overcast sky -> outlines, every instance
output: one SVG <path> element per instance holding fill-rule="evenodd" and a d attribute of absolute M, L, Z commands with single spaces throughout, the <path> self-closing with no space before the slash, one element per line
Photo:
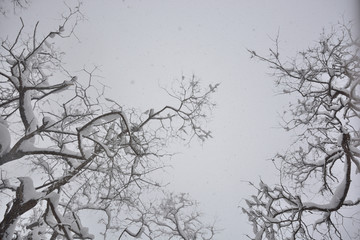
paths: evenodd
<path fill-rule="evenodd" d="M 189 147 L 180 147 L 175 150 L 181 152 L 172 159 L 172 167 L 163 178 L 170 182 L 169 189 L 179 192 L 187 192 L 201 203 L 200 207 L 209 220 L 216 217 L 219 228 L 223 229 L 216 239 L 245 239 L 244 235 L 252 230 L 237 205 L 244 204 L 243 199 L 255 192 L 243 181 L 248 180 L 257 182 L 261 178 L 267 181 L 276 182 L 276 173 L 269 159 L 278 151 L 285 149 L 291 136 L 278 127 L 279 118 L 278 113 L 286 106 L 288 99 L 282 96 L 278 96 L 269 70 L 265 64 L 250 59 L 247 47 L 265 55 L 269 47 L 273 47 L 273 40 L 279 32 L 281 55 L 292 57 L 296 51 L 316 43 L 324 27 L 328 29 L 339 21 L 352 19 L 355 0 L 305 0 L 301 1 L 289 0 L 238 1 L 222 0 L 215 1 L 207 0 L 145 0 L 106 0 L 102 1 L 85 1 L 81 9 L 88 19 L 79 25 L 76 32 L 80 42 L 75 39 L 61 41 L 60 47 L 66 52 L 65 60 L 69 69 L 77 71 L 84 67 L 101 66 L 101 74 L 106 85 L 111 86 L 108 92 L 109 96 L 123 105 L 146 109 L 154 106 L 158 108 L 167 103 L 168 96 L 158 87 L 171 83 L 174 79 L 195 74 L 206 87 L 209 83 L 222 83 L 213 99 L 217 102 L 209 127 L 215 137 L 201 146 L 196 141 Z M 40 20 L 39 28 L 45 32 L 58 25 L 59 14 L 66 9 L 61 1 L 33 0 L 28 10 L 19 13 L 29 26 Z M 1 37 L 6 33 L 16 32 L 20 25 L 18 17 L 7 16 L 10 21 L 0 21 Z"/>

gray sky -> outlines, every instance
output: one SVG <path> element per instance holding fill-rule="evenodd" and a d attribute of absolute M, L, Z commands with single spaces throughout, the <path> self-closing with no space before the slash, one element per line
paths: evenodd
<path fill-rule="evenodd" d="M 65 60 L 68 68 L 75 71 L 87 66 L 100 65 L 105 84 L 112 87 L 108 91 L 109 96 L 121 104 L 146 109 L 153 106 L 159 107 L 167 102 L 168 96 L 158 87 L 166 85 L 182 75 L 190 76 L 194 74 L 200 78 L 205 86 L 211 83 L 221 82 L 220 91 L 213 96 L 217 104 L 209 126 L 215 137 L 201 146 L 196 141 L 189 147 L 180 147 L 175 150 L 182 152 L 174 157 L 172 162 L 173 168 L 167 170 L 166 179 L 171 182 L 169 189 L 179 192 L 187 192 L 201 203 L 201 209 L 210 219 L 216 216 L 219 228 L 225 229 L 215 239 L 245 239 L 244 234 L 252 230 L 237 205 L 243 204 L 243 199 L 255 192 L 243 180 L 258 181 L 260 177 L 268 182 L 277 182 L 276 173 L 268 159 L 287 146 L 290 136 L 278 128 L 278 113 L 286 106 L 288 99 L 282 96 L 277 96 L 273 81 L 267 66 L 257 61 L 251 60 L 246 48 L 250 48 L 265 54 L 269 47 L 273 46 L 273 40 L 279 31 L 281 53 L 285 56 L 293 56 L 295 52 L 315 43 L 318 39 L 323 27 L 329 28 L 343 18 L 352 19 L 354 0 L 305 0 L 301 1 L 289 0 L 258 1 L 202 0 L 161 1 L 157 0 L 137 0 L 127 1 L 105 0 L 103 1 L 85 1 L 82 8 L 88 20 L 80 24 L 76 31 L 81 43 L 75 39 L 61 41 L 60 47 L 66 52 Z M 25 22 L 31 25 L 40 20 L 39 28 L 45 32 L 58 24 L 59 15 L 64 9 L 62 1 L 33 0 L 30 8 L 23 12 Z M 10 17 L 12 24 L 0 23 L 1 33 L 16 32 L 20 23 L 17 18 Z"/>

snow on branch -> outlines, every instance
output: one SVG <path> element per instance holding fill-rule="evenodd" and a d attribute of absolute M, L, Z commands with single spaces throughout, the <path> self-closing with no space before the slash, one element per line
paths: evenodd
<path fill-rule="evenodd" d="M 358 201 L 350 201 L 349 196 L 354 176 L 352 172 L 352 165 L 356 169 L 355 173 L 359 173 L 359 135 L 357 123 L 360 115 L 359 86 L 359 39 L 354 38 L 350 23 L 341 24 L 329 34 L 324 33 L 316 45 L 298 53 L 296 57 L 290 60 L 282 58 L 279 52 L 279 43 L 277 38 L 274 49 L 270 49 L 270 55 L 266 57 L 250 50 L 252 57 L 269 64 L 276 79 L 276 84 L 281 90 L 281 94 L 290 94 L 296 98 L 284 112 L 281 123 L 285 130 L 295 132 L 298 137 L 285 153 L 277 154 L 274 159 L 274 163 L 280 172 L 281 184 L 273 189 L 261 182 L 257 194 L 246 200 L 247 207 L 243 207 L 243 212 L 247 215 L 254 228 L 254 236 L 250 239 L 344 239 L 343 235 L 354 236 L 344 224 L 345 220 L 355 221 L 356 216 L 346 217 L 344 212 L 346 207 L 358 205 Z"/>
<path fill-rule="evenodd" d="M 69 7 L 67 14 L 62 15 L 62 21 L 60 25 L 39 38 L 39 21 L 28 34 L 28 25 L 21 17 L 19 29 L 15 39 L 7 39 L 1 43 L 0 60 L 4 63 L 0 68 L 0 117 L 0 165 L 5 167 L 15 162 L 26 162 L 36 177 L 34 186 L 29 176 L 19 178 L 20 183 L 16 185 L 10 184 L 9 179 L 3 178 L 0 187 L 0 193 L 9 194 L 14 198 L 9 202 L 0 225 L 1 239 L 11 239 L 15 235 L 31 239 L 93 239 L 92 231 L 82 224 L 83 213 L 95 212 L 99 222 L 104 225 L 104 239 L 113 239 L 121 230 L 125 235 L 134 237 L 155 235 L 191 239 L 195 237 L 203 239 L 212 239 L 215 232 L 212 227 L 202 226 L 197 213 L 180 213 L 182 209 L 196 205 L 184 197 L 174 197 L 170 207 L 179 210 L 170 217 L 163 217 L 164 210 L 158 211 L 163 205 L 144 207 L 146 192 L 159 193 L 162 184 L 152 179 L 152 173 L 166 166 L 163 161 L 173 154 L 166 148 L 172 139 L 184 140 L 188 145 L 195 137 L 202 142 L 211 137 L 211 131 L 206 128 L 208 117 L 215 106 L 211 98 L 220 84 L 203 87 L 195 76 L 187 77 L 183 76 L 168 90 L 169 98 L 164 100 L 164 108 L 141 111 L 121 105 L 106 96 L 105 88 L 97 77 L 98 68 L 84 69 L 75 75 L 69 73 L 62 61 L 62 53 L 56 46 L 60 41 L 64 41 L 69 37 L 76 37 L 75 27 L 84 17 L 80 10 L 80 6 Z M 169 233 L 163 229 L 162 220 L 178 230 Z M 146 221 L 140 226 L 135 214 L 141 214 Z M 174 101 L 173 105 L 165 103 Z"/>

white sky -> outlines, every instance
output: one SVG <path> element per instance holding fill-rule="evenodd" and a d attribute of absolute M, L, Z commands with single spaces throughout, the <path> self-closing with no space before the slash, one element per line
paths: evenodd
<path fill-rule="evenodd" d="M 159 107 L 166 103 L 168 98 L 158 85 L 166 85 L 183 74 L 189 76 L 194 74 L 200 78 L 205 86 L 211 83 L 221 83 L 218 93 L 213 96 L 217 106 L 209 126 L 213 133 L 214 138 L 201 146 L 195 141 L 190 148 L 180 147 L 175 150 L 183 152 L 173 158 L 173 167 L 164 178 L 171 182 L 169 188 L 178 192 L 187 192 L 201 203 L 201 210 L 210 218 L 217 217 L 218 227 L 224 229 L 216 239 L 245 239 L 244 235 L 252 230 L 237 205 L 244 204 L 242 200 L 255 192 L 242 180 L 249 180 L 258 182 L 259 178 L 276 183 L 275 171 L 268 159 L 288 145 L 290 136 L 278 128 L 279 116 L 276 114 L 286 107 L 288 99 L 278 96 L 267 66 L 257 61 L 251 60 L 246 49 L 251 48 L 260 53 L 267 53 L 268 48 L 273 46 L 272 38 L 280 32 L 280 45 L 282 55 L 292 57 L 295 52 L 315 43 L 318 39 L 323 27 L 329 28 L 343 17 L 349 20 L 354 13 L 352 6 L 356 0 L 305 0 L 301 1 L 289 0 L 258 1 L 226 0 L 168 0 L 134 0 L 130 1 L 106 0 L 102 1 L 86 1 L 81 8 L 88 20 L 80 24 L 76 31 L 81 43 L 74 39 L 61 41 L 62 47 L 66 54 L 67 67 L 75 71 L 87 66 L 100 65 L 105 84 L 112 87 L 108 92 L 110 97 L 124 105 L 147 109 L 153 106 Z M 39 28 L 44 31 L 51 30 L 51 26 L 57 26 L 58 15 L 65 9 L 61 1 L 33 0 L 30 8 L 23 12 L 25 22 L 31 25 L 40 20 Z M 0 22 L 1 35 L 18 29 L 20 23 L 17 18 L 9 17 L 11 24 Z"/>

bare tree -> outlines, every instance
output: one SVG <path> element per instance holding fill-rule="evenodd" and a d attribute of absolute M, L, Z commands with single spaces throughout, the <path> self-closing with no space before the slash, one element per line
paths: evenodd
<path fill-rule="evenodd" d="M 170 237 L 173 239 L 181 239 L 185 240 L 200 239 L 208 240 L 213 238 L 216 231 L 213 224 L 206 225 L 199 221 L 201 215 L 196 208 L 197 203 L 188 199 L 188 194 L 180 194 L 176 195 L 172 194 L 168 194 L 160 201 L 153 201 L 149 204 L 146 205 L 141 203 L 136 206 L 139 218 L 131 220 L 140 225 L 139 230 L 134 233 L 127 229 L 122 232 L 132 236 L 138 236 L 142 234 L 146 235 L 149 239 L 160 239 L 164 236 Z"/>
<path fill-rule="evenodd" d="M 359 239 L 360 235 L 359 228 L 359 210 L 360 197 L 356 187 L 355 174 L 360 172 L 360 163 L 359 112 L 360 114 L 359 42 L 352 31 L 351 23 L 339 25 L 328 34 L 324 33 L 317 45 L 299 53 L 295 58 L 290 60 L 280 57 L 277 39 L 275 49 L 270 49 L 270 57 L 264 57 L 251 50 L 252 57 L 269 64 L 277 78 L 276 82 L 277 86 L 282 88 L 284 94 L 292 94 L 297 100 L 290 103 L 289 108 L 283 115 L 285 129 L 294 133 L 298 136 L 296 140 L 285 153 L 275 155 L 274 163 L 280 173 L 280 183 L 273 188 L 261 181 L 258 187 L 252 184 L 259 191 L 246 201 L 247 205 L 243 210 L 252 224 L 255 236 L 250 239 Z"/>
<path fill-rule="evenodd" d="M 102 226 L 102 234 L 104 239 L 136 238 L 141 236 L 145 239 L 211 239 L 214 233 L 213 228 L 201 224 L 199 214 L 190 212 L 186 214 L 195 204 L 182 195 L 178 196 L 170 195 L 158 206 L 148 204 L 149 194 L 162 193 L 160 184 L 152 180 L 151 173 L 164 166 L 161 158 L 172 155 L 166 152 L 166 147 L 171 139 L 180 139 L 188 142 L 194 137 L 203 141 L 212 136 L 210 132 L 202 127 L 213 106 L 210 97 L 218 85 L 202 88 L 195 76 L 180 78 L 168 92 L 170 97 L 178 103 L 174 105 L 166 105 L 160 109 L 150 109 L 144 112 L 122 106 L 104 95 L 104 86 L 97 82 L 96 69 L 84 70 L 75 77 L 64 68 L 61 51 L 55 47 L 57 42 L 73 35 L 75 26 L 82 17 L 79 7 L 69 8 L 69 13 L 63 16 L 63 21 L 57 29 L 42 37 L 38 36 L 38 22 L 30 35 L 25 33 L 26 26 L 21 18 L 21 26 L 15 39 L 2 39 L 0 57 L 1 64 L 0 75 L 0 167 L 19 162 L 26 163 L 34 175 L 8 179 L 5 171 L 1 173 L 0 196 L 4 216 L 0 222 L 0 239 L 90 239 L 95 238 L 84 225 L 84 216 L 91 213 Z M 133 233 L 137 227 L 141 227 Z"/>

